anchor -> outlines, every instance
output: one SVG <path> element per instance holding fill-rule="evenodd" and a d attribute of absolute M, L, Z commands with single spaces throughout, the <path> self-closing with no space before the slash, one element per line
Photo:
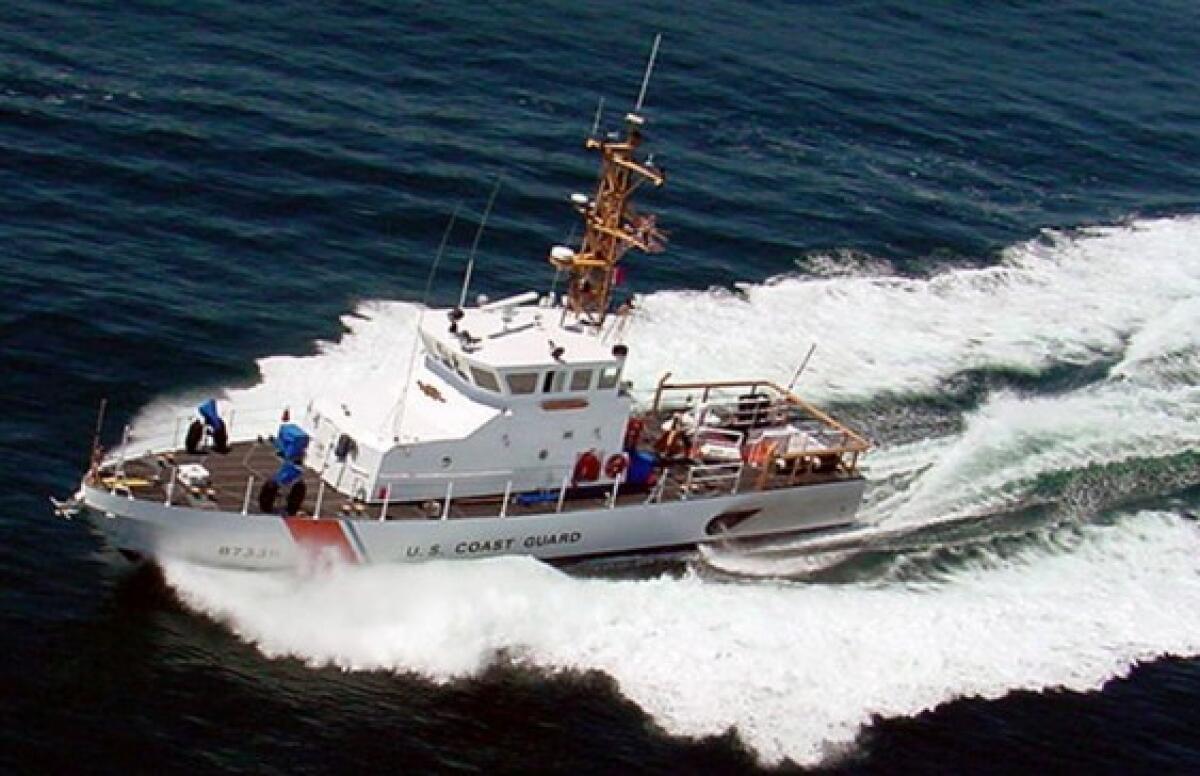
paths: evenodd
<path fill-rule="evenodd" d="M 50 495 L 49 500 L 52 506 L 55 516 L 67 520 L 73 520 L 80 512 L 83 506 L 82 497 L 82 491 L 65 500 L 59 500 Z"/>

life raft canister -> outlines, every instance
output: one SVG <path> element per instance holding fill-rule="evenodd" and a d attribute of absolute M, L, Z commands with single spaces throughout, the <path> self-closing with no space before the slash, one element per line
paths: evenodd
<path fill-rule="evenodd" d="M 627 470 L 629 461 L 628 455 L 622 453 L 611 455 L 607 460 L 604 469 L 606 476 L 611 479 L 615 479 L 623 474 Z"/>
<path fill-rule="evenodd" d="M 599 476 L 601 463 L 599 458 L 593 451 L 586 451 L 578 456 L 574 469 L 573 476 L 573 482 L 591 482 L 596 480 Z"/>

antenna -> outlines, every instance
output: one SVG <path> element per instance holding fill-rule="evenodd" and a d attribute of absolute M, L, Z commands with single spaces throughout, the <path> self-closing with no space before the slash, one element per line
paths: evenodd
<path fill-rule="evenodd" d="M 788 386 L 788 392 L 791 393 L 796 383 L 808 364 L 818 344 L 814 342 L 797 370 L 793 376 Z"/>
<path fill-rule="evenodd" d="M 473 269 L 475 254 L 494 202 L 503 181 L 498 176 L 488 201 L 482 218 L 473 241 L 458 305 L 460 309 L 464 306 Z"/>
<path fill-rule="evenodd" d="M 602 114 L 604 103 L 604 97 L 600 95 L 591 132 L 591 136 L 593 137 L 597 136 Z"/>
<path fill-rule="evenodd" d="M 658 188 L 665 182 L 664 171 L 641 161 L 637 152 L 642 140 L 640 128 L 646 122 L 637 112 L 644 105 L 648 86 L 662 38 L 661 34 L 655 36 L 634 111 L 625 115 L 625 135 L 623 139 L 616 133 L 586 139 L 583 147 L 600 153 L 599 177 L 593 200 L 582 194 L 571 195 L 574 208 L 583 221 L 584 235 L 578 250 L 554 245 L 548 258 L 552 265 L 568 273 L 568 309 L 582 325 L 601 326 L 607 316 L 617 275 L 616 266 L 627 251 L 635 248 L 648 254 L 660 251 L 663 235 L 652 216 L 642 216 L 633 209 L 630 199 L 642 183 L 648 181 Z"/>
<path fill-rule="evenodd" d="M 444 232 L 433 264 L 427 279 L 421 303 L 427 307 L 433 281 L 444 251 L 461 207 L 461 201 L 456 203 L 450 219 Z"/>
<path fill-rule="evenodd" d="M 96 469 L 100 462 L 98 452 L 100 449 L 100 440 L 104 418 L 108 401 L 106 397 L 101 399 L 89 457 L 89 466 L 88 470 L 89 476 L 94 475 Z"/>
<path fill-rule="evenodd" d="M 634 113 L 639 112 L 643 105 L 649 81 L 656 57 L 662 35 L 660 33 L 656 35 L 639 94 L 636 105 L 634 109 Z"/>
<path fill-rule="evenodd" d="M 413 344 L 410 353 L 409 363 L 404 386 L 399 399 L 389 416 L 397 416 L 394 435 L 399 441 L 402 428 L 409 389 L 413 380 L 413 366 L 416 360 L 420 338 L 420 329 L 424 313 L 428 303 L 432 285 L 435 275 L 462 204 L 460 200 L 456 204 L 442 238 L 436 255 L 427 278 L 422 301 L 422 307 L 418 314 Z"/>

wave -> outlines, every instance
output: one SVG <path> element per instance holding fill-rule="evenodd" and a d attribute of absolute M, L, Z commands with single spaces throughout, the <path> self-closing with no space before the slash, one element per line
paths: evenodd
<path fill-rule="evenodd" d="M 1032 373 L 1062 364 L 1088 364 L 1120 358 L 1150 359 L 1162 348 L 1194 348 L 1195 326 L 1179 328 L 1200 314 L 1200 249 L 1200 217 L 1186 216 L 1066 232 L 1054 230 L 1005 251 L 1000 264 L 991 268 L 950 270 L 926 279 L 871 276 L 820 278 L 785 277 L 728 290 L 657 292 L 641 296 L 627 337 L 631 350 L 626 372 L 639 396 L 647 396 L 665 369 L 684 379 L 767 377 L 785 384 L 813 342 L 820 346 L 799 387 L 817 401 L 866 401 L 886 395 L 934 396 L 946 380 L 971 369 L 1007 369 Z M 342 318 L 347 332 L 337 342 L 319 342 L 315 356 L 269 356 L 258 361 L 261 380 L 251 388 L 224 391 L 224 400 L 242 419 L 242 431 L 269 432 L 284 406 L 303 407 L 315 396 L 339 397 L 366 428 L 386 428 L 407 376 L 420 306 L 414 303 L 373 301 Z M 133 424 L 136 437 L 146 438 L 191 408 L 189 400 L 163 399 L 140 413 Z"/>
<path fill-rule="evenodd" d="M 1085 526 L 1068 551 L 1052 540 L 1036 542 L 1014 556 L 984 555 L 946 574 L 937 584 L 876 586 L 780 583 L 713 583 L 693 574 L 638 581 L 571 578 L 527 558 L 338 570 L 330 577 L 298 579 L 290 575 L 252 574 L 166 563 L 166 578 L 188 605 L 223 622 L 270 657 L 293 656 L 315 665 L 414 673 L 441 683 L 477 674 L 503 655 L 506 661 L 547 670 L 604 671 L 669 733 L 687 736 L 719 735 L 732 727 L 765 763 L 816 763 L 849 745 L 874 716 L 912 715 L 960 697 L 996 698 L 1016 689 L 1095 689 L 1143 659 L 1200 653 L 1200 576 L 1195 571 L 1200 539 L 1194 524 L 1169 513 L 1141 512 L 1109 527 Z"/>
<path fill-rule="evenodd" d="M 816 763 L 853 740 L 873 716 L 909 715 L 965 696 L 998 697 L 1013 689 L 1096 688 L 1142 659 L 1200 653 L 1199 538 L 1194 524 L 1174 513 L 1141 511 L 1104 525 L 1067 521 L 1072 541 L 1061 542 L 1061 528 L 1037 528 L 1019 551 L 999 553 L 979 542 L 942 572 L 914 581 L 903 573 L 831 586 L 774 578 L 731 581 L 698 572 L 639 581 L 571 578 L 526 558 L 345 570 L 320 578 L 238 573 L 166 562 L 167 579 L 188 605 L 223 622 L 269 656 L 292 655 L 315 665 L 416 673 L 439 682 L 473 675 L 500 658 L 545 670 L 602 670 L 670 733 L 704 737 L 733 727 L 764 762 Z M 821 345 L 801 388 L 816 399 L 854 401 L 868 415 L 871 401 L 937 396 L 949 380 L 970 370 L 1043 371 L 1066 365 L 1098 366 L 1087 382 L 1056 393 L 1008 390 L 983 394 L 951 435 L 880 447 L 867 458 L 872 487 L 864 512 L 880 533 L 950 523 L 1050 499 L 1063 511 L 1073 509 L 1071 488 L 1046 486 L 1047 478 L 1075 477 L 1084 489 L 1099 486 L 1080 474 L 1192 454 L 1200 444 L 1200 304 L 1200 218 L 1182 217 L 1045 235 L 1007 251 L 995 268 L 949 270 L 924 280 L 862 275 L 781 279 L 728 291 L 665 291 L 644 296 L 630 331 L 627 375 L 647 391 L 668 363 L 678 378 L 768 376 L 784 382 L 812 341 Z M 315 395 L 345 396 L 351 413 L 383 425 L 406 378 L 418 305 L 373 301 L 343 320 L 348 332 L 337 342 L 318 343 L 316 356 L 276 356 L 259 361 L 260 383 L 224 393 L 241 422 L 271 425 L 284 404 L 295 410 Z M 814 557 L 745 561 L 742 565 L 763 576 L 815 572 L 847 561 L 848 554 L 832 549 Z M 141 423 L 187 404 L 166 400 L 142 414 Z M 251 408 L 274 407 L 260 422 Z"/>
<path fill-rule="evenodd" d="M 1033 373 L 1057 364 L 1088 364 L 1120 355 L 1139 330 L 1166 328 L 1173 308 L 1194 319 L 1196 299 L 1200 294 L 1200 217 L 1177 217 L 1066 232 L 1047 231 L 1037 239 L 1007 249 L 997 267 L 949 270 L 927 279 L 868 276 L 813 279 L 789 276 L 759 285 L 742 285 L 739 292 L 663 292 L 642 298 L 642 314 L 632 325 L 630 370 L 640 383 L 652 384 L 661 368 L 672 368 L 678 377 L 701 378 L 712 374 L 767 375 L 785 383 L 813 342 L 819 348 L 801 383 L 805 393 L 823 401 L 867 400 L 884 394 L 931 395 L 951 376 L 974 369 L 1008 369 Z M 1135 344 L 1150 351 L 1177 343 L 1144 337 Z"/>
<path fill-rule="evenodd" d="M 1194 382 L 1156 381 L 1144 372 L 1136 379 L 1106 380 L 1063 395 L 1030 397 L 1004 393 L 992 396 L 967 416 L 964 432 L 952 438 L 879 449 L 865 471 L 872 478 L 876 467 L 887 474 L 864 513 L 870 521 L 895 527 L 992 513 L 1019 505 L 1034 496 L 1044 474 L 1081 471 L 1093 467 L 1136 460 L 1165 458 L 1200 448 L 1200 389 Z M 1191 374 L 1200 378 L 1200 368 Z"/>

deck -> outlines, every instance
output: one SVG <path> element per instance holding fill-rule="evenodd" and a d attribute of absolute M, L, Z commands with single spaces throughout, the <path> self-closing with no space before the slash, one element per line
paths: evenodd
<path fill-rule="evenodd" d="M 540 501 L 529 503 L 528 494 L 512 494 L 506 506 L 502 495 L 416 501 L 362 502 L 321 484 L 319 473 L 305 466 L 306 494 L 296 515 L 381 520 L 418 520 L 531 515 L 602 508 L 650 501 L 664 502 L 734 493 L 791 488 L 858 478 L 857 458 L 869 448 L 864 439 L 806 403 L 770 383 L 714 383 L 669 385 L 663 378 L 651 409 L 637 416 L 637 449 L 657 452 L 656 483 L 649 485 L 566 486 L 560 491 L 544 492 Z M 281 462 L 272 439 L 235 442 L 224 455 L 213 450 L 153 452 L 125 460 L 109 461 L 94 478 L 102 485 L 138 499 L 189 508 L 260 515 L 259 489 L 278 472 Z M 199 464 L 209 473 L 204 486 L 187 486 L 177 474 L 191 464 Z M 779 447 L 779 429 L 804 437 L 806 447 L 798 451 Z M 271 514 L 285 513 L 283 489 Z M 747 389 L 752 397 L 766 396 L 770 399 L 747 402 Z M 690 429 L 682 429 L 685 414 L 690 418 Z"/>

